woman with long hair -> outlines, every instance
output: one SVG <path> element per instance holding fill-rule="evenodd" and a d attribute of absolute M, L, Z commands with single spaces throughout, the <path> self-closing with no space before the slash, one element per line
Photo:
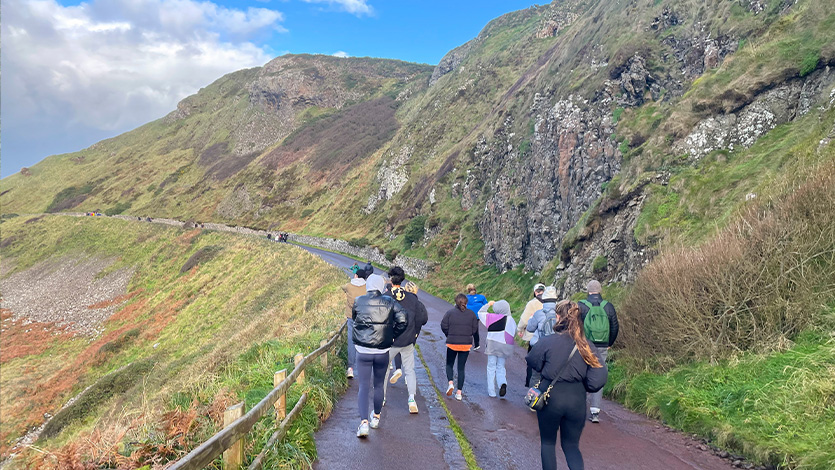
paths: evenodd
<path fill-rule="evenodd" d="M 468 356 L 473 343 L 474 335 L 477 334 L 479 321 L 477 315 L 467 307 L 467 295 L 460 293 L 455 296 L 455 306 L 446 313 L 441 323 L 441 328 L 447 339 L 446 373 L 449 382 L 446 392 L 447 396 L 453 395 L 454 383 L 453 366 L 457 358 L 458 364 L 458 374 L 457 389 L 455 397 L 459 401 L 463 399 L 462 392 L 465 375 L 465 367 Z"/>
<path fill-rule="evenodd" d="M 607 381 L 608 373 L 595 347 L 586 340 L 578 306 L 575 302 L 563 302 L 556 307 L 556 315 L 545 318 L 545 328 L 552 330 L 554 334 L 541 337 L 526 357 L 527 364 L 543 376 L 538 388 L 543 391 L 550 389 L 544 408 L 537 412 L 541 442 L 542 470 L 556 470 L 556 438 L 559 431 L 563 451 L 570 470 L 583 470 L 584 466 L 579 446 L 580 437 L 586 421 L 586 393 L 601 390 Z"/>

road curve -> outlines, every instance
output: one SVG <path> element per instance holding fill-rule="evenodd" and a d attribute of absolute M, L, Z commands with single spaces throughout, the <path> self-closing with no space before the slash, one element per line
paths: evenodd
<path fill-rule="evenodd" d="M 356 399 L 356 383 L 352 383 L 347 393 L 336 405 L 334 413 L 315 435 L 319 457 L 314 466 L 318 470 L 365 468 L 429 469 L 442 468 L 466 468 L 453 434 L 449 430 L 444 412 L 437 405 L 437 395 L 429 382 L 423 366 L 418 366 L 419 391 L 417 399 L 422 411 L 417 415 L 409 415 L 406 409 L 406 394 L 404 381 L 390 387 L 380 427 L 363 441 L 354 436 L 359 422 Z M 468 361 L 463 402 L 443 398 L 473 448 L 479 467 L 486 469 L 511 469 L 528 470 L 541 468 L 538 426 L 535 414 L 528 411 L 520 399 L 524 393 L 525 349 L 518 348 L 513 357 L 507 359 L 508 394 L 504 399 L 489 398 L 486 391 L 486 356 L 480 352 L 472 353 Z M 686 436 L 669 430 L 655 421 L 631 412 L 614 402 L 604 401 L 600 424 L 587 424 L 580 442 L 586 468 L 598 470 L 632 469 L 651 470 L 725 470 L 733 468 L 728 462 L 710 453 L 698 449 L 698 443 Z M 423 329 L 418 343 L 429 371 L 438 387 L 445 389 L 445 344 L 440 322 L 450 303 L 421 291 L 419 297 L 429 311 L 429 322 Z M 346 268 L 354 263 L 355 259 L 315 248 L 301 247 L 337 266 Z M 559 468 L 568 468 L 558 450 Z"/>

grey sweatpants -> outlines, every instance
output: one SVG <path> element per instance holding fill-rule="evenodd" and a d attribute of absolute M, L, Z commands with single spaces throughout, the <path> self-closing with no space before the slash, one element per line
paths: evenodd
<path fill-rule="evenodd" d="M 602 399 L 603 391 L 602 388 L 599 392 L 591 393 L 589 395 L 589 407 L 591 412 L 599 412 Z M 599 355 L 602 360 L 604 367 L 607 367 L 605 363 L 607 358 L 608 352 L 608 348 L 599 347 L 598 349 Z"/>
<path fill-rule="evenodd" d="M 398 353 L 401 354 L 402 366 L 402 371 L 404 375 L 409 396 L 415 395 L 416 391 L 415 353 L 415 348 L 413 344 L 403 347 L 392 347 L 389 352 L 390 357 L 394 358 Z M 383 385 L 387 388 L 390 371 L 386 374 L 386 383 Z"/>

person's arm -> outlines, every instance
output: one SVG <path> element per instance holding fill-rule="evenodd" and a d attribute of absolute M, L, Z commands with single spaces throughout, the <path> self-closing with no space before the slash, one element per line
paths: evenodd
<path fill-rule="evenodd" d="M 417 304 L 417 311 L 415 317 L 417 326 L 421 326 L 425 325 L 428 321 L 428 312 L 425 306 L 422 302 L 418 301 Z"/>
<path fill-rule="evenodd" d="M 444 316 L 441 323 L 441 328 L 444 335 L 448 337 L 449 329 L 449 320 L 450 314 L 448 311 Z"/>
<path fill-rule="evenodd" d="M 609 344 L 610 348 L 614 343 L 618 335 L 619 331 L 619 324 L 615 308 L 609 301 L 605 308 L 609 321 L 610 325 L 609 338 Z"/>
<path fill-rule="evenodd" d="M 408 318 L 405 309 L 401 306 L 399 302 L 392 300 L 393 305 L 392 309 L 394 313 L 394 326 L 393 330 L 395 338 L 399 336 L 404 333 L 407 328 L 408 324 Z"/>
<path fill-rule="evenodd" d="M 518 323 L 517 328 L 518 334 L 520 337 L 523 336 L 533 312 L 534 312 L 532 302 L 528 302 L 525 307 Z"/>
<path fill-rule="evenodd" d="M 351 309 L 352 310 L 352 314 L 351 316 L 352 320 L 356 320 L 357 315 L 356 306 L 356 302 L 355 300 L 354 304 Z"/>
<path fill-rule="evenodd" d="M 540 316 L 543 315 L 542 310 L 537 310 L 532 317 L 528 322 L 526 326 L 526 332 L 534 333 L 537 329 L 540 321 Z"/>
<path fill-rule="evenodd" d="M 546 358 L 546 353 L 548 349 L 545 345 L 545 341 L 540 341 L 532 347 L 526 358 L 527 365 L 537 372 L 541 372 L 543 370 Z"/>
<path fill-rule="evenodd" d="M 477 319 L 486 326 L 487 316 L 488 311 L 490 306 L 490 304 L 484 304 L 479 310 L 477 314 Z"/>
<path fill-rule="evenodd" d="M 584 379 L 584 385 L 587 391 L 593 393 L 598 391 L 604 387 L 608 378 L 608 370 L 594 345 L 590 344 L 592 351 L 602 365 L 602 367 L 596 368 L 587 365 L 586 376 Z"/>

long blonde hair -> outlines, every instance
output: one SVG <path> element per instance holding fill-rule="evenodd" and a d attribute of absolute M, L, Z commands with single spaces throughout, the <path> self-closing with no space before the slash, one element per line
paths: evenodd
<path fill-rule="evenodd" d="M 580 319 L 580 311 L 576 302 L 565 302 L 559 304 L 556 308 L 556 313 L 559 317 L 559 321 L 555 330 L 565 328 L 574 340 L 579 352 L 583 358 L 586 364 L 594 368 L 599 368 L 603 366 L 592 351 L 586 338 L 582 321 Z"/>

